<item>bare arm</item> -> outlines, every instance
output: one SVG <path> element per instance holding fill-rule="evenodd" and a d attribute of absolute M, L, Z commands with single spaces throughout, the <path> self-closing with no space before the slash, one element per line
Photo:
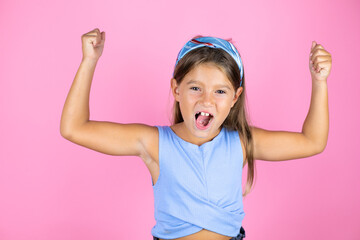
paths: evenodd
<path fill-rule="evenodd" d="M 61 118 L 60 129 L 61 135 L 65 137 L 71 135 L 74 129 L 78 128 L 89 121 L 89 98 L 92 81 L 97 61 L 98 60 L 83 59 L 77 72 L 65 102 L 63 109 Z"/>
<path fill-rule="evenodd" d="M 328 98 L 328 94 L 327 85 L 326 81 L 322 82 L 318 82 L 315 80 L 313 80 L 311 102 L 308 114 L 304 122 L 302 130 L 303 135 L 312 142 L 312 145 L 321 153 L 325 148 L 327 143 L 329 127 L 329 121 Z"/>
<path fill-rule="evenodd" d="M 82 42 L 82 47 L 83 57 L 81 63 L 71 87 L 66 100 L 64 106 L 61 118 L 60 129 L 62 136 L 68 136 L 72 133 L 74 129 L 78 128 L 89 121 L 89 98 L 91 85 L 96 65 L 104 49 L 105 37 L 105 32 L 100 33 L 100 29 L 96 28 L 93 31 L 83 34 L 81 38 Z"/>
<path fill-rule="evenodd" d="M 313 45 L 310 57 L 310 66 L 312 81 L 312 88 L 311 101 L 309 111 L 303 125 L 302 132 L 270 131 L 254 127 L 251 127 L 254 141 L 254 158 L 259 160 L 278 161 L 308 157 L 322 152 L 325 148 L 327 143 L 329 127 L 328 93 L 327 86 L 327 80 L 331 67 L 331 56 L 320 44 Z"/>
<path fill-rule="evenodd" d="M 154 143 L 158 136 L 157 128 L 141 124 L 124 124 L 101 121 L 92 121 L 89 119 L 90 115 L 89 110 L 89 98 L 92 80 L 97 62 L 102 52 L 105 38 L 100 38 L 100 31 L 97 29 L 83 35 L 83 50 L 84 56 L 71 87 L 65 102 L 62 113 L 60 127 L 60 132 L 62 136 L 70 141 L 80 145 L 97 151 L 103 153 L 111 155 L 136 155 L 145 158 L 150 147 L 155 149 Z"/>

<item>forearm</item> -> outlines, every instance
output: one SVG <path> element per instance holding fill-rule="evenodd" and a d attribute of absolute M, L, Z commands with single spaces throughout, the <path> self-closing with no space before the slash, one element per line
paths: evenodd
<path fill-rule="evenodd" d="M 327 143 L 329 127 L 329 117 L 328 102 L 328 98 L 327 81 L 315 81 L 313 78 L 312 83 L 312 88 L 311 101 L 309 111 L 303 125 L 302 132 L 305 136 L 312 141 L 314 145 L 319 151 L 323 151 L 325 148 Z"/>
<path fill-rule="evenodd" d="M 88 121 L 90 116 L 89 107 L 89 98 L 92 80 L 97 62 L 93 60 L 83 59 L 77 72 L 65 102 L 62 113 L 60 127 L 60 131 L 62 135 L 70 134 L 71 130 L 79 126 Z"/>

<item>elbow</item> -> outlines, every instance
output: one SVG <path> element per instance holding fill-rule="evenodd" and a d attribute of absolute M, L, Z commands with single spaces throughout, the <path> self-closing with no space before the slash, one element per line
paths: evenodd
<path fill-rule="evenodd" d="M 60 134 L 63 138 L 68 139 L 69 138 L 69 134 L 62 131 L 60 131 Z"/>
<path fill-rule="evenodd" d="M 322 139 L 311 139 L 307 137 L 307 149 L 310 151 L 308 152 L 310 156 L 319 154 L 323 152 L 326 148 L 327 144 L 327 137 Z"/>
<path fill-rule="evenodd" d="M 60 133 L 62 137 L 68 140 L 71 138 L 71 131 L 68 130 L 60 127 Z"/>
<path fill-rule="evenodd" d="M 67 124 L 65 124 L 65 120 L 64 122 L 63 118 L 61 118 L 60 125 L 60 135 L 66 139 L 68 139 L 70 132 L 70 130 Z"/>
<path fill-rule="evenodd" d="M 315 150 L 314 149 L 315 153 L 315 154 L 319 154 L 323 152 L 325 150 L 327 143 L 326 141 L 325 143 L 319 144 L 317 144 Z"/>
<path fill-rule="evenodd" d="M 77 124 L 75 128 L 74 125 L 64 124 L 60 124 L 60 132 L 61 136 L 68 140 L 70 140 L 74 135 L 79 128 L 79 124 L 78 126 Z"/>

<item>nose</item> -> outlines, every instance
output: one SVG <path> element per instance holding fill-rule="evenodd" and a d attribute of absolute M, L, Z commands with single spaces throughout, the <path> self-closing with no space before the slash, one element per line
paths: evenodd
<path fill-rule="evenodd" d="M 205 107 L 209 106 L 213 106 L 214 105 L 214 101 L 213 94 L 210 92 L 206 92 L 202 94 L 201 102 Z"/>

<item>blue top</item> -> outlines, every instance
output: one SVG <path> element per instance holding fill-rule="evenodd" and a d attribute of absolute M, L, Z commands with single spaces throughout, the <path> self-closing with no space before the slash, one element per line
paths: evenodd
<path fill-rule="evenodd" d="M 151 231 L 152 235 L 159 238 L 170 239 L 186 236 L 205 229 L 224 235 L 234 237 L 238 235 L 245 214 L 243 209 L 242 194 L 242 177 L 243 157 L 240 139 L 237 131 L 229 131 L 224 127 L 214 139 L 199 146 L 186 141 L 177 136 L 169 126 L 157 126 L 159 133 L 159 161 L 160 173 L 157 182 L 153 185 L 155 217 L 156 224 Z"/>

